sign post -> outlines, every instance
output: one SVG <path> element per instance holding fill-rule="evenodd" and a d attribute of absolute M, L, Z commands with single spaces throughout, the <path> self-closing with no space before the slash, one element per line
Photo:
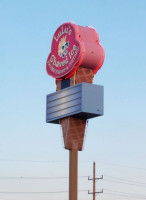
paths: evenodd
<path fill-rule="evenodd" d="M 78 151 L 76 150 L 70 150 L 69 153 L 69 200 L 77 200 L 77 193 L 78 177 Z"/>
<path fill-rule="evenodd" d="M 103 114 L 103 86 L 96 85 L 92 84 L 94 76 L 101 67 L 103 63 L 104 59 L 104 51 L 102 47 L 99 42 L 99 38 L 96 30 L 92 27 L 85 27 L 69 22 L 61 25 L 56 31 L 53 37 L 52 43 L 51 52 L 48 57 L 46 64 L 46 68 L 48 75 L 49 75 L 56 79 L 56 92 L 48 95 L 47 96 L 46 122 L 49 123 L 61 124 L 62 128 L 64 143 L 64 147 L 69 150 L 69 200 L 77 200 L 77 188 L 78 166 L 78 151 L 82 151 L 85 131 L 87 119 L 104 115 Z"/>

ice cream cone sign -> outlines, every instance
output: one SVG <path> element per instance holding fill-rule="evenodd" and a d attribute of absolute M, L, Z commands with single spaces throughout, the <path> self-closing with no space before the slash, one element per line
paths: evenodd
<path fill-rule="evenodd" d="M 56 82 L 56 91 L 62 90 L 66 88 L 78 84 L 83 83 L 89 83 L 89 88 L 93 81 L 93 77 L 101 67 L 104 61 L 104 49 L 100 44 L 98 35 L 96 31 L 93 27 L 85 26 L 87 27 L 80 26 L 74 23 L 69 22 L 61 25 L 56 31 L 53 37 L 51 51 L 47 59 L 46 65 L 46 69 L 49 76 L 55 78 Z M 78 150 L 82 150 L 85 131 L 86 121 L 89 117 L 100 116 L 102 115 L 102 108 L 100 109 L 95 106 L 95 113 L 93 107 L 88 113 L 86 109 L 83 113 L 82 108 L 80 100 L 82 95 L 78 92 L 71 97 L 72 91 L 71 93 L 69 90 L 64 93 L 57 93 L 57 95 L 63 95 L 59 97 L 56 96 L 57 100 L 51 100 L 56 97 L 49 96 L 47 103 L 47 123 L 53 122 L 59 120 L 62 127 L 64 142 L 64 147 L 70 150 L 74 149 Z M 103 91 L 103 89 L 100 85 L 98 90 L 96 91 L 100 93 L 102 97 Z M 102 99 L 100 96 L 98 104 L 102 107 Z M 69 93 L 67 97 L 63 96 Z M 96 111 L 99 110 L 99 113 Z M 91 87 L 91 89 L 95 89 Z"/>

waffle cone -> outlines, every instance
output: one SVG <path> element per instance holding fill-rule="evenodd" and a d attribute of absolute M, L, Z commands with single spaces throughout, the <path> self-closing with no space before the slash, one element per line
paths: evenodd
<path fill-rule="evenodd" d="M 62 128 L 64 142 L 64 146 L 65 148 L 70 150 L 73 149 L 81 151 L 83 147 L 83 143 L 84 139 L 86 124 L 86 119 L 80 119 L 73 117 L 68 117 L 66 118 L 60 120 L 60 121 Z M 92 69 L 84 68 L 78 68 L 78 69 L 74 75 L 70 77 L 70 86 L 83 82 L 92 83 L 93 81 L 94 74 Z M 60 90 L 61 88 L 61 80 L 56 80 L 56 91 Z"/>

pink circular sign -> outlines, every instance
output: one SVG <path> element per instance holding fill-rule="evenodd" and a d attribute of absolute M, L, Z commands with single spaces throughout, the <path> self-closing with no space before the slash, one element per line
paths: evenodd
<path fill-rule="evenodd" d="M 59 79 L 65 79 L 71 77 L 79 67 L 88 68 L 88 69 L 92 69 L 94 74 L 98 73 L 97 72 L 101 67 L 104 61 L 104 57 L 105 57 L 103 48 L 100 44 L 98 35 L 96 31 L 93 27 L 87 26 L 85 27 L 74 24 L 73 24 L 69 22 L 61 25 L 56 31 L 53 37 L 52 43 L 51 52 L 48 57 L 46 65 L 47 73 L 54 78 Z"/>
<path fill-rule="evenodd" d="M 79 38 L 76 38 L 80 35 L 75 33 L 78 31 L 74 29 L 76 29 L 77 28 L 70 23 L 65 23 L 59 27 L 56 31 L 53 37 L 52 43 L 51 52 L 48 57 L 46 65 L 47 73 L 54 78 L 58 79 L 67 78 L 71 76 L 77 68 L 82 60 L 81 56 L 80 55 L 80 48 L 81 50 L 80 44 L 78 41 Z"/>

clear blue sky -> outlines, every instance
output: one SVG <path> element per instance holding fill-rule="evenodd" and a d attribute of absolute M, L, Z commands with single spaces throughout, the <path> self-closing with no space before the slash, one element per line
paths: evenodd
<path fill-rule="evenodd" d="M 0 177 L 47 177 L 68 176 L 68 151 L 63 148 L 61 134 L 61 130 L 59 126 L 45 123 L 45 111 L 46 95 L 55 91 L 55 81 L 47 75 L 45 67 L 46 60 L 51 48 L 51 41 L 54 33 L 58 26 L 65 22 L 74 21 L 78 24 L 84 26 L 89 25 L 95 27 L 99 35 L 100 41 L 105 50 L 105 62 L 95 78 L 94 83 L 104 85 L 105 93 L 104 116 L 90 120 L 85 141 L 84 151 L 79 152 L 79 176 L 85 176 L 92 175 L 92 162 L 96 160 L 96 174 L 103 174 L 105 180 L 98 182 L 97 189 L 104 188 L 104 193 L 97 197 L 101 200 L 131 199 L 130 197 L 122 196 L 116 196 L 114 191 L 119 191 L 133 194 L 146 195 L 145 187 L 141 186 L 111 182 L 120 179 L 113 179 L 109 176 L 131 180 L 139 182 L 145 182 L 146 187 L 146 76 L 146 0 L 133 0 L 126 1 L 118 0 L 104 0 L 100 1 L 96 0 L 53 1 L 45 0 L 40 1 L 26 0 L 1 0 L 0 3 Z M 58 200 L 68 200 L 68 193 L 56 194 L 2 194 L 1 192 L 42 191 L 50 192 L 55 191 L 64 191 L 68 190 L 68 179 L 44 180 L 5 180 L 0 178 L 0 200 L 22 200 L 26 199 L 45 200 L 49 199 Z M 85 178 L 79 177 L 79 190 L 92 189 L 92 183 Z M 93 198 L 85 192 L 79 192 L 79 200 L 89 200 Z M 133 197 L 134 200 L 138 198 Z"/>

